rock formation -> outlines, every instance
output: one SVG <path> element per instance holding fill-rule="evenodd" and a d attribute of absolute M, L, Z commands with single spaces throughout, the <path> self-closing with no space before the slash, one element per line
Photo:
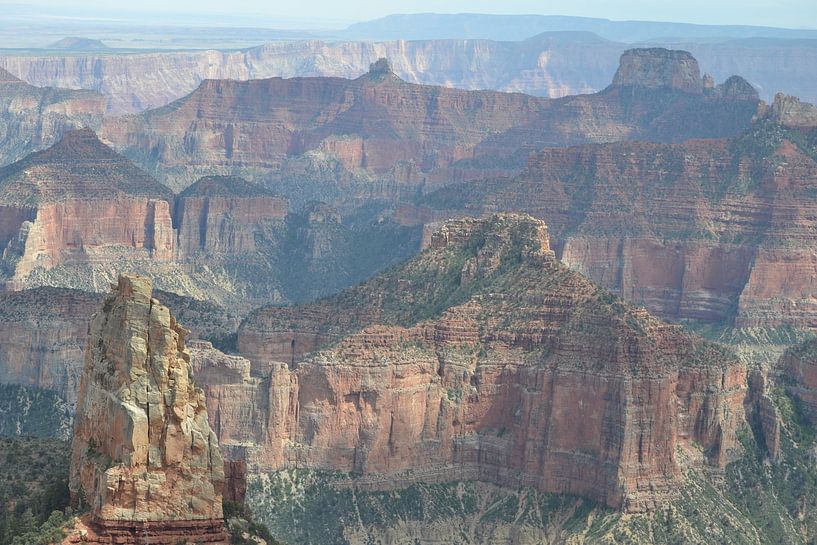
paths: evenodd
<path fill-rule="evenodd" d="M 746 98 L 738 93 L 702 93 L 700 73 L 695 72 L 699 88 L 680 83 L 655 89 L 650 75 L 637 80 L 634 75 L 600 93 L 549 100 L 518 94 L 462 90 L 411 84 L 399 79 L 385 63 L 374 63 L 370 72 L 352 81 L 338 78 L 277 78 L 247 81 L 205 80 L 194 92 L 167 107 L 105 122 L 102 134 L 107 141 L 172 187 L 180 190 L 202 175 L 214 173 L 242 175 L 258 183 L 271 180 L 292 161 L 310 160 L 313 180 L 316 172 L 326 168 L 326 157 L 335 158 L 351 183 L 334 197 L 338 201 L 393 200 L 454 180 L 513 172 L 522 167 L 531 148 L 634 139 L 675 142 L 692 137 L 728 137 L 747 127 L 757 108 L 757 97 Z M 688 53 L 663 50 L 635 51 L 644 70 L 675 70 L 683 75 L 697 65 Z M 294 200 L 309 190 L 308 198 L 323 200 L 328 189 L 314 183 L 296 187 L 276 186 L 276 192 Z M 624 64 L 623 73 L 632 71 Z"/>
<path fill-rule="evenodd" d="M 774 100 L 767 110 L 766 115 L 771 119 L 784 126 L 792 128 L 813 128 L 817 127 L 817 105 L 802 102 L 798 97 L 792 96 L 788 96 L 782 93 L 775 94 Z"/>
<path fill-rule="evenodd" d="M 555 247 L 563 262 L 627 299 L 667 318 L 732 323 L 739 327 L 817 326 L 817 308 L 813 301 L 817 255 L 812 220 L 817 203 L 814 198 L 817 163 L 807 143 L 811 133 L 792 132 L 764 116 L 745 133 L 731 140 L 692 140 L 676 146 L 633 142 L 543 150 L 531 157 L 526 171 L 515 179 L 455 185 L 425 197 L 428 208 L 401 217 L 426 221 L 458 213 L 478 214 L 499 210 L 524 211 L 546 220 Z"/>
<path fill-rule="evenodd" d="M 145 535 L 153 543 L 175 545 L 179 540 L 201 543 L 226 543 L 221 500 L 224 471 L 217 440 L 208 423 L 204 393 L 193 384 L 190 355 L 185 346 L 186 331 L 178 325 L 168 309 L 153 298 L 150 279 L 124 274 L 100 311 L 91 319 L 72 446 L 70 487 L 74 501 L 84 501 L 90 508 L 90 521 L 100 535 L 109 534 L 115 543 L 139 543 Z"/>
<path fill-rule="evenodd" d="M 546 32 L 521 41 L 499 42 L 481 39 L 465 39 L 367 42 L 279 41 L 239 51 L 171 51 L 118 54 L 112 52 L 62 55 L 55 53 L 0 56 L 0 65 L 33 85 L 93 90 L 106 95 L 109 114 L 120 115 L 161 107 L 192 92 L 204 79 L 248 80 L 275 77 L 357 77 L 379 58 L 388 58 L 395 73 L 407 82 L 467 89 L 488 89 L 556 98 L 564 96 L 597 92 L 607 86 L 616 71 L 621 54 L 630 47 L 624 43 L 606 40 L 588 32 Z M 724 40 L 684 43 L 676 41 L 663 46 L 690 51 L 704 69 L 720 81 L 740 73 L 761 90 L 763 99 L 770 101 L 778 90 L 799 96 L 809 102 L 817 102 L 817 91 L 812 83 L 817 77 L 817 50 L 800 40 L 771 40 L 760 43 L 743 40 Z"/>
<path fill-rule="evenodd" d="M 733 356 L 616 299 L 555 260 L 544 223 L 525 216 L 501 215 L 482 220 L 453 220 L 443 225 L 422 255 L 355 288 L 305 306 L 261 309 L 241 324 L 239 350 L 251 360 L 254 373 L 266 376 L 260 441 L 247 454 L 254 470 L 303 467 L 356 473 L 358 486 L 401 487 L 417 481 L 482 480 L 510 486 L 530 485 L 546 491 L 576 494 L 631 511 L 649 510 L 670 495 L 680 476 L 679 447 L 694 452 L 699 443 L 708 462 L 722 467 L 729 459 L 743 415 L 747 371 Z M 251 405 L 223 396 L 213 410 L 227 412 Z"/>
<path fill-rule="evenodd" d="M 181 257 L 192 256 L 199 252 L 226 255 L 250 254 L 257 251 L 256 238 L 264 223 L 279 222 L 287 216 L 288 204 L 286 200 L 275 196 L 264 188 L 236 177 L 212 177 L 203 178 L 182 192 L 176 200 L 174 218 L 177 229 L 177 246 Z"/>
<path fill-rule="evenodd" d="M 778 363 L 777 369 L 780 375 L 780 381 L 789 393 L 799 400 L 803 415 L 814 425 L 817 421 L 817 340 L 813 339 L 792 347 L 783 355 Z"/>
<path fill-rule="evenodd" d="M 671 50 L 661 48 L 629 49 L 622 55 L 619 67 L 613 79 L 613 85 L 625 87 L 641 87 L 657 89 L 666 88 L 674 89 L 693 94 L 703 94 L 703 82 L 697 60 L 689 53 L 685 51 Z"/>
<path fill-rule="evenodd" d="M 59 143 L 46 150 L 38 152 L 0 170 L 0 204 L 2 208 L 0 236 L 0 245 L 3 249 L 3 264 L 12 287 L 22 285 L 22 281 L 37 268 L 50 269 L 64 264 L 118 258 L 110 253 L 125 249 L 132 255 L 158 260 L 172 259 L 174 252 L 171 213 L 173 193 L 100 142 L 90 129 L 68 132 Z"/>
<path fill-rule="evenodd" d="M 31 153 L 45 148 L 58 141 L 66 131 L 86 127 L 96 128 L 100 126 L 105 108 L 105 100 L 103 96 L 91 91 L 34 87 L 20 80 L 0 67 L 0 166 L 7 165 Z"/>
<path fill-rule="evenodd" d="M 0 281 L 10 290 L 49 286 L 63 287 L 102 292 L 126 262 L 129 269 L 152 277 L 158 288 L 234 308 L 239 313 L 272 301 L 290 301 L 327 293 L 354 283 L 415 250 L 418 229 L 381 221 L 357 229 L 298 216 L 289 218 L 287 201 L 270 193 L 267 189 L 235 177 L 206 177 L 178 196 L 98 140 L 90 130 L 68 132 L 59 143 L 0 170 Z M 322 275 L 331 271 L 331 279 Z"/>

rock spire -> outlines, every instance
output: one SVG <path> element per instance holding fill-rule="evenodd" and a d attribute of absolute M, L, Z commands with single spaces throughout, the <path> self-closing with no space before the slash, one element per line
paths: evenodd
<path fill-rule="evenodd" d="M 225 541 L 221 494 L 224 478 L 223 463 L 216 437 L 209 425 L 203 392 L 193 384 L 189 352 L 185 346 L 186 331 L 178 325 L 168 309 L 152 297 L 152 285 L 148 278 L 124 274 L 91 320 L 78 401 L 71 460 L 70 485 L 72 496 L 90 506 L 90 521 L 101 535 L 108 534 L 141 539 L 147 533 L 153 543 L 175 544 L 181 540 L 220 544 Z"/>

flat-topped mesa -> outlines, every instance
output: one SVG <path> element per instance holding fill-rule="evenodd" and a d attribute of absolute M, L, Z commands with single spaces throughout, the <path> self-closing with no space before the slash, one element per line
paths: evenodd
<path fill-rule="evenodd" d="M 786 95 L 782 93 L 775 94 L 774 102 L 766 108 L 765 115 L 781 125 L 791 128 L 805 129 L 817 127 L 817 106 L 801 101 L 798 97 Z"/>
<path fill-rule="evenodd" d="M 186 331 L 178 325 L 168 309 L 152 298 L 152 285 L 149 279 L 125 273 L 91 322 L 78 400 L 72 449 L 69 486 L 74 501 L 85 502 L 90 509 L 89 523 L 102 535 L 109 534 L 119 543 L 132 543 L 146 533 L 152 544 L 176 545 L 180 538 L 189 542 L 225 543 L 221 492 L 224 480 L 224 470 L 216 436 L 210 428 L 203 391 L 193 384 L 189 352 L 185 346 Z"/>
<path fill-rule="evenodd" d="M 704 85 L 697 60 L 688 51 L 672 50 L 661 48 L 640 48 L 625 51 L 621 57 L 619 67 L 613 79 L 613 85 L 623 87 L 640 87 L 656 89 L 665 88 L 670 88 L 693 94 L 703 94 Z"/>

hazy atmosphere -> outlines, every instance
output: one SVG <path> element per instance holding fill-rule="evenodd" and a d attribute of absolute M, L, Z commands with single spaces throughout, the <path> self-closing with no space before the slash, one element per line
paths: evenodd
<path fill-rule="evenodd" d="M 317 0 L 309 2 L 270 2 L 266 0 L 243 0 L 230 2 L 228 7 L 219 0 L 147 0 L 125 3 L 100 0 L 31 0 L 23 5 L 42 10 L 41 16 L 66 15 L 78 12 L 85 16 L 104 17 L 111 14 L 139 13 L 166 13 L 185 14 L 195 19 L 205 14 L 214 15 L 220 14 L 235 18 L 248 15 L 262 16 L 261 22 L 291 25 L 338 25 L 400 13 L 417 13 L 421 12 L 566 15 L 605 18 L 616 20 L 646 20 L 683 22 L 705 24 L 781 26 L 793 28 L 817 28 L 814 4 L 811 0 L 721 0 L 717 1 L 689 0 L 681 3 L 634 0 L 611 2 L 604 0 L 579 0 L 568 2 L 560 2 L 533 0 L 507 0 L 500 2 L 489 0 L 389 0 L 385 1 L 351 0 L 340 2 L 333 0 Z M 3 1 L 0 5 L 20 5 L 23 3 Z"/>
<path fill-rule="evenodd" d="M 188 0 L 0 0 L 0 545 L 815 545 L 817 533 L 817 3 L 813 0 L 542 1 Z"/>

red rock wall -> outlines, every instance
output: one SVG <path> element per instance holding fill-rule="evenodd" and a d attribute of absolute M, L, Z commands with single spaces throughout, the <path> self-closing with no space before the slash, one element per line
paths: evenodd
<path fill-rule="evenodd" d="M 26 385 L 55 390 L 73 407 L 76 401 L 90 316 L 97 310 L 101 298 L 95 295 L 68 290 L 46 288 L 38 291 L 38 297 L 31 292 L 23 292 L 0 294 L 0 304 L 8 310 L 0 315 L 0 382 Z"/>
<path fill-rule="evenodd" d="M 227 255 L 239 255 L 256 251 L 255 238 L 259 227 L 265 222 L 280 220 L 286 217 L 288 210 L 287 200 L 271 197 L 262 197 L 246 198 L 210 196 L 212 197 L 181 197 L 177 199 L 174 215 L 178 231 L 177 238 L 177 245 L 180 257 L 187 257 L 199 251 Z"/>
<path fill-rule="evenodd" d="M 421 480 L 482 479 L 513 486 L 530 485 L 545 491 L 576 494 L 633 511 L 649 509 L 670 493 L 681 472 L 674 452 L 679 445 L 699 442 L 710 454 L 710 462 L 723 467 L 728 459 L 728 451 L 736 444 L 735 433 L 741 420 L 746 387 L 744 367 L 736 364 L 724 370 L 689 368 L 673 373 L 636 379 L 610 373 L 532 368 L 515 359 L 523 356 L 512 351 L 474 369 L 471 362 L 440 361 L 430 352 L 425 358 L 407 354 L 403 361 L 376 364 L 369 359 L 375 347 L 394 346 L 442 331 L 384 331 L 374 328 L 343 342 L 343 359 L 302 362 L 294 372 L 279 366 L 270 379 L 267 433 L 259 449 L 251 457 L 255 468 L 309 467 L 358 473 L 375 488 Z M 571 346 L 581 360 L 584 349 Z"/>
<path fill-rule="evenodd" d="M 800 400 L 804 412 L 813 422 L 817 422 L 817 347 L 814 341 L 807 342 L 784 353 L 779 362 L 778 367 L 783 377 L 783 383 L 788 391 L 794 395 Z"/>
<path fill-rule="evenodd" d="M 16 269 L 16 277 L 23 277 L 39 266 L 48 269 L 61 264 L 95 259 L 95 254 L 110 246 L 120 246 L 145 250 L 150 257 L 159 260 L 170 260 L 174 254 L 174 237 L 168 201 L 124 197 L 115 201 L 70 201 L 44 204 L 38 208 L 36 218 L 25 242 L 25 252 Z M 97 259 L 104 259 L 104 253 Z"/>
<path fill-rule="evenodd" d="M 530 160 L 527 172 L 512 180 L 465 184 L 440 195 L 455 205 L 446 210 L 400 210 L 397 217 L 406 222 L 439 219 L 444 213 L 481 215 L 499 210 L 525 211 L 548 222 L 553 246 L 566 264 L 626 299 L 670 319 L 693 319 L 714 322 L 733 320 L 738 327 L 817 326 L 817 306 L 812 295 L 817 292 L 817 244 L 815 237 L 817 206 L 813 196 L 817 185 L 817 162 L 786 140 L 767 158 L 736 154 L 737 145 L 725 140 L 697 140 L 678 145 L 664 145 L 634 142 L 542 150 Z"/>

